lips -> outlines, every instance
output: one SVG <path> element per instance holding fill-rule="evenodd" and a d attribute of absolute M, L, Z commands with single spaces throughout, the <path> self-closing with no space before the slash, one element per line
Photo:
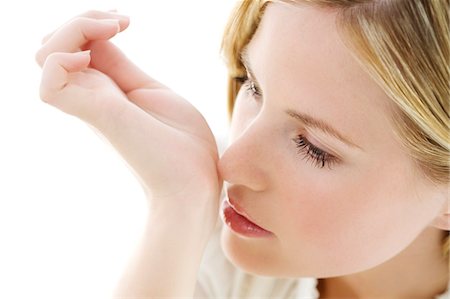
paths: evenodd
<path fill-rule="evenodd" d="M 222 209 L 222 216 L 223 220 L 232 231 L 242 236 L 253 238 L 263 238 L 272 237 L 273 233 L 264 229 L 252 221 L 245 211 L 231 198 L 229 198 L 223 202 Z"/>

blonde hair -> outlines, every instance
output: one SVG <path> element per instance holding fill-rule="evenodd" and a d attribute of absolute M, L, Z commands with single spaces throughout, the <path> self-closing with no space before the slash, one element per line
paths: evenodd
<path fill-rule="evenodd" d="M 338 9 L 338 27 L 347 38 L 348 43 L 355 51 L 361 63 L 390 97 L 395 108 L 392 119 L 399 139 L 427 178 L 437 185 L 450 183 L 450 106 L 449 75 L 450 71 L 449 60 L 449 0 L 269 0 L 242 0 L 236 7 L 226 28 L 222 44 L 223 54 L 229 71 L 228 86 L 228 105 L 230 117 L 233 110 L 234 102 L 246 73 L 240 57 L 243 48 L 249 43 L 259 24 L 267 4 L 271 2 L 284 2 L 289 3 L 306 2 L 323 7 Z M 444 243 L 444 254 L 448 256 L 450 244 L 448 236 Z"/>

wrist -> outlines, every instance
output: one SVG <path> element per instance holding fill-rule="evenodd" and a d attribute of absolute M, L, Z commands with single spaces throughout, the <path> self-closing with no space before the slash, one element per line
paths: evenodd
<path fill-rule="evenodd" d="M 206 245 L 213 231 L 218 219 L 218 201 L 217 204 L 213 203 L 206 205 L 194 205 L 186 206 L 178 204 L 151 205 L 148 215 L 148 220 L 147 227 L 155 231 L 160 234 L 162 238 L 168 238 L 182 242 L 186 241 L 194 245 L 196 244 L 200 246 Z"/>

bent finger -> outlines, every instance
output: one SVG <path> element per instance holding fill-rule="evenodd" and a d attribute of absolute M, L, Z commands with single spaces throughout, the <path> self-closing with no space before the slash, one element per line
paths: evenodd
<path fill-rule="evenodd" d="M 109 41 L 94 41 L 89 44 L 89 48 L 92 52 L 91 66 L 105 74 L 115 81 L 115 82 L 126 95 L 131 91 L 142 88 L 166 88 L 165 86 L 148 75 L 130 60 L 119 48 Z"/>
<path fill-rule="evenodd" d="M 76 16 L 70 20 L 66 24 L 73 20 L 77 18 L 83 17 L 88 18 L 100 20 L 105 19 L 116 19 L 118 20 L 120 25 L 121 31 L 125 30 L 129 25 L 129 16 L 123 15 L 124 14 L 119 14 L 115 11 L 113 10 L 105 12 L 105 11 L 90 10 Z M 58 30 L 58 29 L 48 34 L 42 39 L 41 44 L 42 45 L 44 45 Z"/>
<path fill-rule="evenodd" d="M 49 54 L 55 52 L 72 52 L 79 51 L 83 45 L 92 40 L 104 40 L 109 39 L 118 33 L 121 29 L 119 21 L 115 19 L 106 19 L 98 20 L 86 18 L 76 18 L 56 31 L 49 39 L 38 51 L 36 54 L 36 61 L 41 67 Z"/>
<path fill-rule="evenodd" d="M 68 74 L 81 71 L 87 68 L 90 62 L 90 51 L 82 51 L 84 52 L 70 53 L 53 53 L 48 56 L 44 64 L 40 88 L 40 98 L 45 102 L 52 104 L 58 94 L 68 83 Z"/>

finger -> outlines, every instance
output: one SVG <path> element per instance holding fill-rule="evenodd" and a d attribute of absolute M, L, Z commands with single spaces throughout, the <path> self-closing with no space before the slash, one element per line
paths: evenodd
<path fill-rule="evenodd" d="M 55 101 L 60 91 L 64 89 L 68 83 L 68 74 L 81 71 L 87 68 L 90 62 L 90 51 L 82 51 L 84 52 L 70 53 L 53 53 L 48 56 L 43 67 L 43 70 L 40 88 L 40 97 L 43 101 L 53 105 L 55 105 Z"/>
<path fill-rule="evenodd" d="M 146 88 L 166 88 L 165 86 L 149 76 L 144 72 L 125 56 L 121 50 L 112 43 L 108 41 L 94 41 L 89 44 L 89 48 L 92 52 L 91 66 L 105 74 L 115 81 L 122 91 L 127 94 L 135 89 Z"/>
<path fill-rule="evenodd" d="M 41 41 L 41 45 L 44 45 L 56 31 L 54 31 L 50 33 L 45 36 L 44 37 Z"/>
<path fill-rule="evenodd" d="M 149 76 L 135 65 L 112 43 L 108 41 L 95 41 L 88 44 L 89 49 L 91 49 L 91 61 L 90 66 L 110 77 L 127 96 L 129 100 L 145 111 L 167 124 L 176 127 L 176 124 L 167 120 L 172 120 L 178 123 L 192 124 L 192 119 L 199 119 L 197 111 L 191 107 L 186 107 L 191 105 L 180 97 L 174 95 L 172 91 L 162 84 Z"/>
<path fill-rule="evenodd" d="M 76 18 L 55 32 L 45 44 L 40 48 L 36 54 L 36 61 L 41 67 L 49 54 L 55 52 L 74 52 L 79 51 L 82 46 L 91 40 L 105 40 L 110 38 L 117 34 L 121 30 L 119 21 L 116 19 L 106 19 L 98 20 L 86 18 Z"/>
<path fill-rule="evenodd" d="M 116 96 L 114 89 L 114 84 L 110 86 L 112 90 L 107 91 L 106 89 L 100 90 L 85 84 L 89 81 L 94 80 L 102 80 L 94 75 L 96 71 L 88 68 L 90 61 L 90 51 L 84 51 L 75 53 L 53 53 L 49 55 L 44 65 L 40 89 L 40 96 L 43 101 L 55 107 L 64 112 L 77 117 L 85 122 L 97 127 L 101 130 L 108 130 L 115 127 L 115 122 L 119 123 L 120 116 L 128 106 L 136 106 L 127 101 L 125 96 Z M 98 85 L 106 82 L 97 81 Z"/>
<path fill-rule="evenodd" d="M 106 12 L 93 10 L 90 10 L 78 15 L 72 19 L 72 20 L 76 18 L 83 17 L 100 20 L 103 19 L 115 19 L 119 20 L 121 31 L 125 30 L 129 25 L 129 16 L 128 16 L 121 14 L 115 13 L 118 11 L 116 10 L 110 10 Z M 57 30 L 54 31 L 48 34 L 42 39 L 41 44 L 44 45 L 53 35 Z"/>

